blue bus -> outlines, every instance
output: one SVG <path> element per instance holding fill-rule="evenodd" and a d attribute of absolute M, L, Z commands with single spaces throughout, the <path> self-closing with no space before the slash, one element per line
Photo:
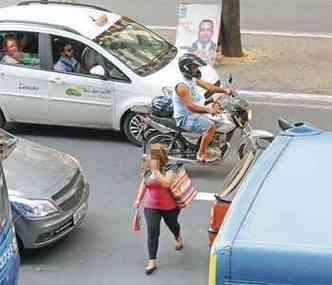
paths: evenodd
<path fill-rule="evenodd" d="M 18 285 L 18 280 L 19 268 L 20 264 L 19 251 L 14 228 L 12 221 L 11 210 L 8 195 L 6 182 L 2 164 L 2 160 L 6 158 L 13 150 L 16 144 L 16 138 L 8 136 L 0 138 L 0 285 Z"/>
<path fill-rule="evenodd" d="M 298 123 L 281 132 L 272 143 L 252 165 L 236 188 L 236 193 L 229 206 L 211 247 L 210 260 L 209 285 L 233 284 L 250 285 L 257 284 L 271 285 L 281 284 L 285 285 L 296 284 L 332 284 L 332 221 L 331 217 L 332 201 L 332 132 L 323 131 L 309 124 Z"/>

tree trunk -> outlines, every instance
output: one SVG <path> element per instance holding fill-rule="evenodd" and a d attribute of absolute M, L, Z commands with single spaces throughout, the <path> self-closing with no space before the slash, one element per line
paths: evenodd
<path fill-rule="evenodd" d="M 222 47 L 222 51 L 223 55 L 230 57 L 240 57 L 243 55 L 242 50 L 241 36 L 240 29 L 240 0 L 222 0 L 222 11 L 221 24 L 219 36 L 219 43 Z"/>

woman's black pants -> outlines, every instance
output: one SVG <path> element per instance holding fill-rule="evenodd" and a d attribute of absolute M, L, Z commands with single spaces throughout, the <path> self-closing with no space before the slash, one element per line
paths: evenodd
<path fill-rule="evenodd" d="M 162 217 L 165 223 L 171 231 L 176 239 L 179 237 L 180 231 L 180 226 L 178 222 L 178 217 L 181 210 L 178 208 L 170 210 L 163 210 L 147 208 L 144 208 L 144 213 L 147 225 L 148 239 L 148 243 L 149 259 L 156 259 L 158 248 L 159 243 L 160 227 L 161 219 Z"/>

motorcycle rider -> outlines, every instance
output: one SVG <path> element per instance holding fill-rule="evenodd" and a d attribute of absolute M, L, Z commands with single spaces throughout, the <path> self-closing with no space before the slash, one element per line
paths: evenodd
<path fill-rule="evenodd" d="M 196 158 L 201 162 L 209 161 L 210 162 L 216 160 L 217 156 L 212 157 L 207 155 L 207 149 L 209 144 L 213 139 L 218 125 L 203 114 L 210 113 L 208 114 L 216 115 L 220 111 L 217 104 L 213 103 L 208 106 L 204 106 L 202 103 L 205 99 L 198 90 L 198 86 L 206 90 L 210 93 L 223 93 L 230 95 L 232 91 L 231 89 L 216 86 L 200 79 L 200 72 L 199 67 L 206 65 L 204 61 L 198 57 L 192 54 L 185 54 L 179 58 L 178 64 L 179 68 L 184 78 L 175 86 L 175 94 L 173 95 L 174 117 L 177 127 L 181 128 L 187 131 L 194 132 L 202 134 L 199 150 Z M 217 95 L 213 98 L 215 102 L 221 97 Z"/>

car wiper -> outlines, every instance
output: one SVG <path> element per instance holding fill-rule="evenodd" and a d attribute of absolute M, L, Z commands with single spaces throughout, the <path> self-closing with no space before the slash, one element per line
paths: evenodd
<path fill-rule="evenodd" d="M 135 72 L 146 69 L 152 66 L 154 62 L 155 62 L 163 56 L 169 53 L 172 49 L 168 49 L 164 51 L 159 54 L 150 60 L 150 62 L 135 69 Z"/>

